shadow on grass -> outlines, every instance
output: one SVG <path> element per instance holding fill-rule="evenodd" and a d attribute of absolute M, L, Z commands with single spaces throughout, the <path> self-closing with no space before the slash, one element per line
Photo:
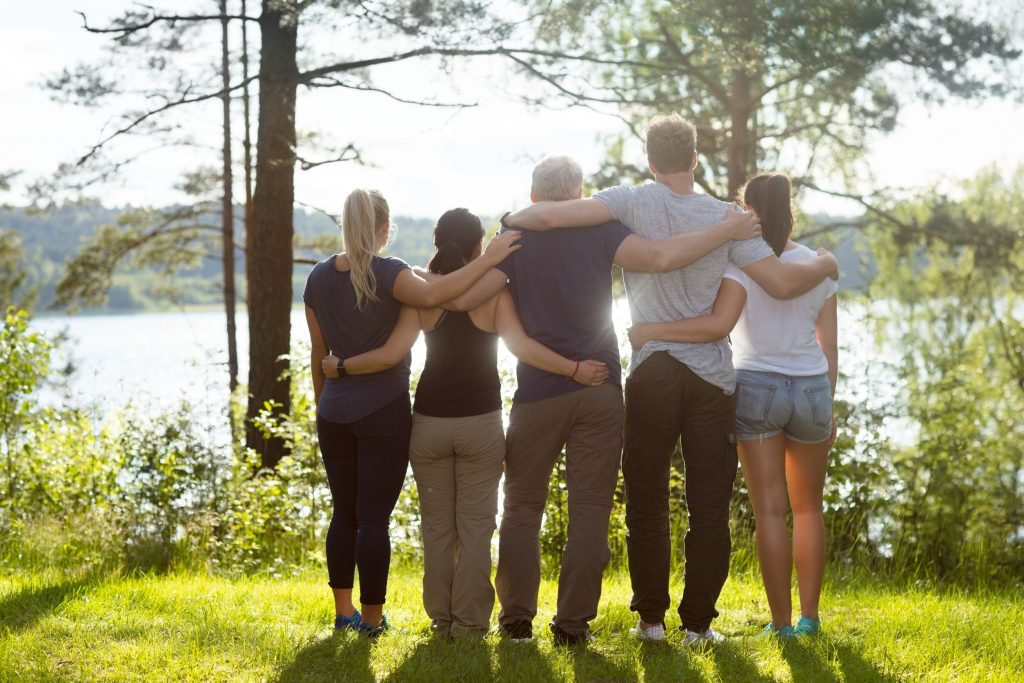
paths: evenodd
<path fill-rule="evenodd" d="M 759 671 L 756 665 L 750 658 L 750 647 L 730 640 L 713 647 L 713 655 L 718 674 L 723 681 L 739 681 L 761 683 L 771 683 L 773 679 Z M 828 680 L 830 679 L 802 678 L 794 676 L 794 681 L 809 681 Z"/>
<path fill-rule="evenodd" d="M 384 679 L 389 682 L 421 681 L 428 683 L 439 681 L 488 681 L 493 679 L 490 657 L 490 649 L 485 640 L 469 637 L 455 641 L 444 638 L 429 636 L 416 644 L 412 652 L 391 675 Z"/>
<path fill-rule="evenodd" d="M 583 648 L 579 648 L 571 651 L 574 680 L 579 682 L 588 681 L 617 682 L 615 683 L 635 682 L 639 680 L 637 672 L 624 661 L 617 662 L 603 654 L 594 650 Z"/>
<path fill-rule="evenodd" d="M 536 642 L 526 643 L 514 643 L 508 640 L 501 639 L 495 647 L 497 658 L 497 670 L 493 680 L 508 681 L 527 681 L 541 683 L 561 683 L 563 677 L 556 675 L 544 653 L 539 650 Z"/>
<path fill-rule="evenodd" d="M 281 682 L 296 681 L 350 681 L 354 683 L 373 682 L 375 678 L 369 664 L 373 641 L 356 633 L 332 631 L 330 635 L 318 635 L 311 639 L 309 643 L 296 653 L 295 658 L 283 668 L 276 680 Z"/>
<path fill-rule="evenodd" d="M 63 581 L 51 585 L 24 587 L 0 598 L 0 631 L 4 628 L 17 631 L 29 628 L 42 618 L 56 611 L 63 604 L 78 597 L 86 588 L 97 583 L 96 576 L 87 575 L 83 577 Z"/>
<path fill-rule="evenodd" d="M 848 681 L 879 681 L 885 683 L 895 683 L 901 679 L 885 673 L 856 650 L 849 645 L 829 640 L 810 640 L 797 639 L 783 643 L 782 655 L 789 665 L 794 681 L 818 681 L 833 680 L 837 678 L 835 667 L 828 664 L 829 660 L 837 663 L 842 679 Z"/>

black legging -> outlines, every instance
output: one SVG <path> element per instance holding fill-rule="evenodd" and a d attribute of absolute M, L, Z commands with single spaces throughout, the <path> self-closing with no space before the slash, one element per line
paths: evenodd
<path fill-rule="evenodd" d="M 383 604 L 385 600 L 390 558 L 389 520 L 403 486 L 407 469 L 411 419 L 409 393 L 404 393 L 386 406 L 355 422 L 343 424 L 328 421 L 318 416 L 317 427 L 320 448 L 332 496 L 334 509 L 327 535 L 326 544 L 329 585 L 337 589 L 353 588 L 355 567 L 359 569 L 361 595 L 359 599 L 363 604 Z"/>

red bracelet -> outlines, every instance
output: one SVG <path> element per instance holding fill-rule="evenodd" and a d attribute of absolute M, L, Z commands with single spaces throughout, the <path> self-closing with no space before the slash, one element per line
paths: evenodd
<path fill-rule="evenodd" d="M 580 361 L 576 361 L 576 366 L 572 374 L 567 377 L 571 380 L 574 379 L 574 378 L 578 371 L 580 366 Z"/>

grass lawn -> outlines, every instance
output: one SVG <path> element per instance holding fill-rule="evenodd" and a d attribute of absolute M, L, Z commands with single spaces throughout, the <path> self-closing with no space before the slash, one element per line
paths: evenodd
<path fill-rule="evenodd" d="M 112 680 L 448 681 L 815 681 L 1024 680 L 1024 598 L 1018 595 L 986 595 L 877 585 L 866 579 L 830 582 L 823 602 L 824 632 L 816 638 L 784 643 L 755 637 L 768 614 L 758 578 L 745 574 L 734 575 L 725 588 L 716 627 L 730 638 L 725 645 L 694 652 L 684 647 L 677 631 L 664 644 L 640 644 L 625 633 L 635 620 L 628 610 L 629 580 L 619 573 L 607 579 L 599 617 L 592 626 L 599 639 L 584 651 L 555 649 L 542 625 L 549 619 L 555 596 L 555 583 L 544 582 L 534 644 L 512 644 L 492 635 L 482 642 L 442 642 L 431 639 L 420 603 L 419 577 L 412 569 L 394 573 L 390 587 L 389 618 L 404 629 L 372 641 L 351 633 L 333 634 L 330 600 L 324 577 L 313 575 L 295 579 L 230 579 L 193 575 L 75 577 L 62 573 L 0 576 L 0 681 L 45 680 Z"/>

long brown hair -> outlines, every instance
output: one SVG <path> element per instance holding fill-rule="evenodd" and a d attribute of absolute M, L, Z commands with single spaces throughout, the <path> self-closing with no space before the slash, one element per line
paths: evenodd
<path fill-rule="evenodd" d="M 743 201 L 746 206 L 756 212 L 761 221 L 763 238 L 773 249 L 777 256 L 781 256 L 789 239 L 794 223 L 791 193 L 791 182 L 788 176 L 782 173 L 768 173 L 758 175 L 748 181 L 742 192 Z"/>

